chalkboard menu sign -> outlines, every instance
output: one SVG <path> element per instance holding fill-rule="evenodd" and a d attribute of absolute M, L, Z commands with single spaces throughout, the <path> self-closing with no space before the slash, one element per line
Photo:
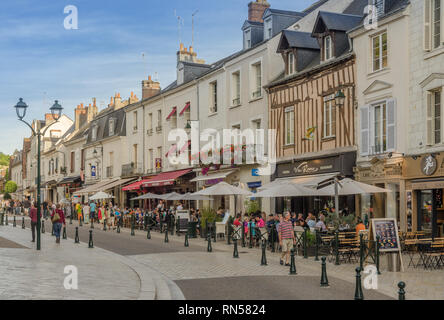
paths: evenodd
<path fill-rule="evenodd" d="M 381 218 L 379 219 L 372 219 L 372 223 L 373 239 L 376 240 L 376 236 L 379 236 L 380 252 L 386 252 L 399 251 L 401 250 L 400 246 L 398 230 L 396 220 L 393 218 Z"/>

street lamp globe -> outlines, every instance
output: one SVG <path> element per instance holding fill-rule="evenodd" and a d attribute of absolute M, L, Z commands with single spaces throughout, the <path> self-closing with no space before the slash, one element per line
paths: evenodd
<path fill-rule="evenodd" d="M 19 98 L 19 102 L 14 106 L 16 110 L 18 118 L 21 120 L 25 117 L 28 106 L 23 100 L 23 98 Z"/>
<path fill-rule="evenodd" d="M 55 121 L 58 121 L 60 119 L 63 108 L 62 107 L 58 102 L 56 99 L 54 105 L 50 108 L 52 116 Z"/>
<path fill-rule="evenodd" d="M 344 92 L 343 94 L 342 90 L 340 90 L 336 93 L 335 98 L 336 107 L 337 106 L 342 106 L 344 105 L 345 97 Z"/>

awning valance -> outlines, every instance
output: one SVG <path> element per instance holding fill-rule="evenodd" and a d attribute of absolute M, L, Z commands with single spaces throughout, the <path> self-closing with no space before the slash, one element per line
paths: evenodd
<path fill-rule="evenodd" d="M 173 107 L 173 109 L 166 119 L 167 120 L 169 120 L 177 111 L 177 107 Z"/>
<path fill-rule="evenodd" d="M 81 195 L 86 195 L 88 194 L 97 192 L 101 190 L 101 188 L 120 179 L 109 179 L 86 187 L 78 191 L 77 191 L 73 194 L 74 196 Z"/>
<path fill-rule="evenodd" d="M 182 170 L 162 173 L 156 176 L 152 177 L 149 181 L 142 183 L 142 187 L 150 187 L 161 186 L 172 185 L 176 179 L 190 172 L 192 170 L 190 169 L 186 169 Z"/>
<path fill-rule="evenodd" d="M 188 102 L 184 108 L 180 113 L 179 115 L 182 116 L 190 107 L 190 102 Z"/>
<path fill-rule="evenodd" d="M 143 180 L 135 182 L 122 188 L 123 191 L 133 191 L 140 190 L 143 183 L 149 181 L 149 179 L 145 179 L 147 180 Z"/>
<path fill-rule="evenodd" d="M 120 186 L 127 183 L 134 181 L 137 178 L 130 178 L 126 179 L 120 179 L 103 187 L 104 188 L 100 191 L 104 191 L 112 189 L 118 186 Z"/>
<path fill-rule="evenodd" d="M 226 177 L 234 172 L 234 170 L 232 170 L 230 171 L 220 172 L 206 175 L 202 175 L 190 180 L 190 182 L 194 182 L 211 180 L 220 179 L 225 179 Z"/>
<path fill-rule="evenodd" d="M 188 148 L 191 144 L 191 141 L 187 141 L 187 142 L 180 150 L 180 154 L 184 152 L 184 151 L 188 149 Z"/>
<path fill-rule="evenodd" d="M 61 185 L 74 183 L 79 182 L 81 181 L 81 177 L 79 176 L 73 176 L 71 177 L 67 177 L 63 179 L 59 182 L 58 181 L 58 185 Z"/>
<path fill-rule="evenodd" d="M 177 146 L 175 143 L 165 155 L 165 157 L 169 157 L 170 154 L 176 151 L 177 147 Z"/>

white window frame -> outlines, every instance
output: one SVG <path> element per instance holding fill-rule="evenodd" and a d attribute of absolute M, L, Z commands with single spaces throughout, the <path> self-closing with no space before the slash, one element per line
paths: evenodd
<path fill-rule="evenodd" d="M 294 132 L 295 129 L 294 124 L 295 116 L 294 107 L 286 107 L 284 111 L 284 125 L 285 131 L 284 129 L 285 136 L 284 138 L 285 142 L 285 146 L 292 145 L 294 145 L 295 141 L 295 137 Z M 289 123 L 290 125 L 287 124 Z"/>
<path fill-rule="evenodd" d="M 333 44 L 331 35 L 328 35 L 323 38 L 323 45 L 324 57 L 324 61 L 327 61 L 334 58 L 333 53 Z M 327 48 L 327 38 L 329 41 L 329 45 Z"/>
<path fill-rule="evenodd" d="M 444 122 L 443 111 L 443 104 L 444 92 L 443 87 L 438 87 L 438 88 L 427 91 L 427 134 L 427 145 L 436 145 L 444 143 L 444 133 L 443 126 Z M 435 138 L 435 133 L 436 129 L 435 125 L 436 121 L 435 122 L 436 116 L 435 112 L 436 98 L 436 93 L 440 98 L 440 122 L 439 120 L 440 128 L 440 141 L 437 142 Z"/>
<path fill-rule="evenodd" d="M 263 79 L 263 66 L 262 59 L 260 59 L 255 61 L 250 64 L 250 99 L 253 100 L 259 99 L 263 97 L 262 87 Z M 260 72 L 257 72 L 259 68 Z"/>
<path fill-rule="evenodd" d="M 241 73 L 240 69 L 236 70 L 231 73 L 231 93 L 232 101 L 231 106 L 234 107 L 241 105 L 241 94 L 242 90 Z"/>
<path fill-rule="evenodd" d="M 293 51 L 290 51 L 287 56 L 287 60 L 288 70 L 287 74 L 290 75 L 296 73 L 296 59 L 295 55 Z"/>
<path fill-rule="evenodd" d="M 432 49 L 436 49 L 442 46 L 442 44 L 443 34 L 442 36 L 443 28 L 442 24 L 443 22 L 443 1 L 441 0 L 432 0 L 431 11 L 431 36 Z M 437 3 L 439 3 L 439 9 L 440 11 L 438 16 L 440 20 L 436 20 L 435 9 L 436 2 Z M 438 32 L 437 34 L 435 26 L 438 22 Z M 439 36 L 437 43 L 435 38 L 438 34 Z"/>
<path fill-rule="evenodd" d="M 244 33 L 245 41 L 244 46 L 245 44 L 245 49 L 247 49 L 251 48 L 251 29 L 247 29 L 249 30 L 245 30 Z"/>
<path fill-rule="evenodd" d="M 265 35 L 264 39 L 266 40 L 271 39 L 273 35 L 273 30 L 272 19 L 271 17 L 267 19 L 266 18 L 264 25 L 265 26 L 264 29 Z"/>
<path fill-rule="evenodd" d="M 216 80 L 209 83 L 209 103 L 210 107 L 209 108 L 210 114 L 214 114 L 218 112 L 218 84 L 217 80 Z"/>
<path fill-rule="evenodd" d="M 382 101 L 379 103 L 372 105 L 372 112 L 373 114 L 371 124 L 372 128 L 373 128 L 371 137 L 373 150 L 371 150 L 373 154 L 382 154 L 388 152 L 387 143 L 388 137 L 387 114 L 387 105 L 386 101 Z M 383 111 L 380 114 L 378 121 L 380 122 L 380 126 L 378 136 L 376 134 L 376 110 L 377 108 Z M 376 150 L 378 146 L 376 143 L 377 136 L 380 138 L 380 149 Z M 385 138 L 385 148 L 384 145 L 384 136 Z"/>
<path fill-rule="evenodd" d="M 336 107 L 334 97 L 334 95 L 331 95 L 324 97 L 323 128 L 323 139 L 332 138 L 336 137 L 336 129 L 337 125 L 336 120 Z M 327 115 L 329 120 L 328 122 L 326 121 L 327 117 Z M 334 128 L 333 126 L 333 122 L 335 123 Z M 333 133 L 333 128 L 335 129 L 334 131 Z"/>
<path fill-rule="evenodd" d="M 133 113 L 133 131 L 136 132 L 138 131 L 138 113 L 139 112 L 135 111 Z"/>
<path fill-rule="evenodd" d="M 116 122 L 114 118 L 110 118 L 109 121 L 109 136 L 113 136 L 115 133 L 115 122 Z"/>
<path fill-rule="evenodd" d="M 372 59 L 371 64 L 371 68 L 372 72 L 375 72 L 386 69 L 388 66 L 388 37 L 387 30 L 384 31 L 378 34 L 371 36 L 370 40 L 371 42 L 371 55 Z M 375 50 L 374 41 L 377 37 L 379 41 L 379 58 L 375 59 Z M 386 36 L 386 44 L 387 48 L 385 57 L 383 54 L 383 37 L 384 33 Z M 386 66 L 383 66 L 383 62 L 384 56 L 386 59 Z M 375 61 L 378 61 L 378 66 L 376 69 L 375 66 Z"/>

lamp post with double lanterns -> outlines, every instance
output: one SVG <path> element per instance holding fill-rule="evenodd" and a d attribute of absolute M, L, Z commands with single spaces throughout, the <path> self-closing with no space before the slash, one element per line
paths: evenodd
<path fill-rule="evenodd" d="M 54 105 L 50 109 L 52 117 L 54 122 L 46 126 L 45 130 L 42 132 L 40 127 L 34 129 L 29 123 L 24 120 L 28 106 L 23 100 L 24 99 L 20 98 L 18 103 L 14 106 L 16 110 L 19 121 L 25 123 L 31 130 L 33 136 L 37 137 L 37 147 L 38 151 L 37 158 L 37 227 L 36 225 L 37 233 L 37 242 L 36 249 L 40 251 L 41 247 L 40 235 L 41 223 L 41 163 L 41 139 L 49 128 L 51 126 L 59 121 L 63 109 L 56 99 Z"/>

